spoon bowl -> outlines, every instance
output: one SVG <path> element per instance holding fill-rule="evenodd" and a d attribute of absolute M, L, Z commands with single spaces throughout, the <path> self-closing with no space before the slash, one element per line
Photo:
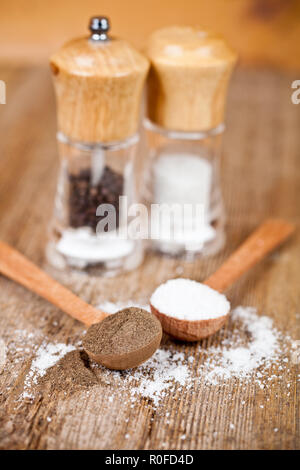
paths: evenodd
<path fill-rule="evenodd" d="M 121 370 L 135 367 L 150 358 L 159 346 L 162 336 L 161 324 L 154 315 L 149 312 L 132 307 L 113 315 L 97 309 L 88 304 L 36 266 L 24 256 L 6 243 L 0 241 L 0 272 L 9 278 L 29 289 L 50 302 L 75 319 L 85 324 L 91 331 L 103 323 L 105 327 L 113 322 L 114 334 L 109 336 L 103 335 L 101 347 L 104 351 L 96 353 L 87 346 L 85 349 L 89 356 L 97 362 L 109 368 Z M 112 342 L 112 335 L 117 339 L 114 350 L 107 354 L 107 346 Z M 127 346 L 126 350 L 121 348 L 125 340 Z M 149 333 L 145 334 L 148 327 Z M 139 310 L 139 315 L 135 311 Z"/>
<path fill-rule="evenodd" d="M 145 324 L 149 321 L 154 330 L 145 343 L 140 342 L 137 347 L 132 346 L 127 350 L 113 350 L 108 353 L 105 349 L 95 352 L 86 344 L 86 350 L 91 358 L 112 369 L 125 369 L 135 367 L 149 358 L 159 346 L 162 335 L 161 324 L 167 333 L 176 338 L 188 341 L 196 341 L 215 333 L 223 326 L 228 317 L 229 308 L 216 314 L 214 307 L 209 309 L 209 304 L 206 304 L 210 314 L 199 319 L 194 314 L 192 319 L 174 318 L 170 312 L 166 313 L 151 305 L 152 314 L 146 311 Z M 85 302 L 40 269 L 13 248 L 0 240 L 0 272 L 4 275 L 34 292 L 50 302 L 72 317 L 88 326 L 105 322 L 109 323 L 115 315 L 109 316 L 106 312 L 100 311 Z M 263 223 L 228 259 L 215 273 L 206 280 L 204 284 L 221 293 L 234 283 L 239 277 L 275 248 L 293 233 L 295 226 L 283 220 L 270 219 Z M 128 339 L 131 333 L 135 332 L 135 339 L 143 332 L 143 328 L 135 328 L 134 323 L 127 322 L 128 329 L 116 328 L 115 335 L 122 334 Z M 199 306 L 200 313 L 204 310 Z"/>
<path fill-rule="evenodd" d="M 229 308 L 217 312 L 212 309 L 211 301 L 205 304 L 201 301 L 202 292 L 198 295 L 196 291 L 189 290 L 189 286 L 186 282 L 185 287 L 181 287 L 181 292 L 179 292 L 180 286 L 165 294 L 164 301 L 159 307 L 153 305 L 152 297 L 150 303 L 152 313 L 159 319 L 165 332 L 174 337 L 180 340 L 189 341 L 197 341 L 207 337 L 217 332 L 226 322 L 229 317 Z M 232 255 L 227 260 L 221 267 L 204 282 L 205 285 L 216 291 L 215 294 L 222 293 L 227 289 L 247 271 L 288 238 L 295 231 L 295 226 L 283 220 L 277 219 L 269 219 L 260 225 Z M 200 310 L 195 312 L 195 305 L 192 306 L 192 313 L 189 311 L 191 299 L 193 300 L 197 297 L 198 299 L 196 307 Z M 179 304 L 184 295 L 186 296 L 188 306 Z M 189 280 L 189 284 L 193 283 L 195 289 L 197 283 L 200 288 L 201 284 Z M 170 280 L 165 285 L 173 282 L 178 280 Z M 169 304 L 173 307 L 176 312 L 172 312 L 172 307 L 170 309 Z M 153 295 L 163 286 L 157 288 Z M 204 310 L 206 305 L 208 311 Z M 168 313 L 161 311 L 165 309 Z M 178 299 L 174 298 L 179 294 Z"/>
<path fill-rule="evenodd" d="M 212 335 L 222 328 L 228 319 L 229 317 L 229 313 L 223 316 L 210 319 L 198 320 L 191 321 L 175 318 L 159 311 L 150 303 L 151 311 L 159 320 L 164 331 L 171 336 L 179 340 L 191 342 L 200 340 Z"/>
<path fill-rule="evenodd" d="M 83 340 L 83 348 L 91 359 L 110 369 L 119 370 L 123 370 L 137 367 L 151 357 L 160 345 L 162 334 L 162 327 L 160 322 L 152 313 L 140 308 L 131 307 L 122 310 L 106 318 L 102 321 L 94 324 L 90 326 Z"/>

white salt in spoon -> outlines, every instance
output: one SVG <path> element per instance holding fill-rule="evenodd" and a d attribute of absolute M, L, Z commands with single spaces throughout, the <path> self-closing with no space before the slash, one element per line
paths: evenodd
<path fill-rule="evenodd" d="M 157 288 L 150 299 L 151 310 L 159 319 L 165 332 L 178 339 L 188 341 L 196 341 L 214 334 L 223 326 L 228 318 L 230 310 L 230 304 L 222 293 L 228 288 L 248 270 L 291 235 L 295 229 L 293 225 L 282 220 L 271 219 L 264 222 L 228 259 L 223 265 L 202 284 L 188 279 L 174 279 L 168 281 Z"/>

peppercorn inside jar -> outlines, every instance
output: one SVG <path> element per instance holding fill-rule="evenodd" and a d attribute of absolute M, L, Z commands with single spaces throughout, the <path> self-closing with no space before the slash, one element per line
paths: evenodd
<path fill-rule="evenodd" d="M 138 140 L 137 135 L 118 145 L 92 146 L 77 145 L 67 142 L 63 135 L 58 135 L 60 151 L 62 158 L 50 241 L 47 250 L 48 260 L 57 267 L 64 269 L 68 266 L 74 269 L 86 270 L 94 274 L 115 274 L 121 270 L 127 270 L 134 269 L 141 261 L 143 254 L 141 240 L 128 239 L 128 208 L 136 201 L 135 182 L 135 156 Z"/>
<path fill-rule="evenodd" d="M 60 269 L 72 268 L 98 275 L 111 275 L 133 269 L 139 265 L 143 258 L 142 241 L 129 236 L 127 208 L 136 202 L 135 160 L 139 138 L 138 132 L 142 93 L 149 66 L 149 60 L 124 40 L 109 35 L 110 24 L 107 17 L 92 17 L 88 26 L 92 35 L 76 38 L 66 43 L 51 57 L 50 62 L 56 95 L 58 131 L 57 136 L 60 159 L 60 169 L 54 208 L 54 214 L 50 237 L 46 252 L 49 263 Z"/>

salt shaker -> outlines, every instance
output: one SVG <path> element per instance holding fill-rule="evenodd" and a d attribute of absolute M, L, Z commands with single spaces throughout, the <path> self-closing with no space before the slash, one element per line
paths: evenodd
<path fill-rule="evenodd" d="M 112 275 L 135 268 L 142 261 L 143 251 L 141 241 L 128 238 L 126 233 L 122 230 L 128 222 L 126 207 L 135 202 L 136 195 L 135 186 L 136 179 L 134 162 L 139 138 L 138 129 L 142 91 L 149 66 L 149 61 L 124 40 L 109 37 L 109 19 L 102 17 L 93 17 L 90 22 L 90 36 L 74 39 L 67 43 L 51 57 L 50 63 L 53 74 L 57 105 L 58 132 L 57 136 L 60 158 L 60 168 L 51 233 L 47 249 L 47 260 L 57 268 L 65 269 L 69 267 L 94 274 L 103 274 Z M 121 199 L 127 201 L 123 208 Z"/>
<path fill-rule="evenodd" d="M 152 245 L 155 250 L 172 255 L 192 258 L 196 255 L 215 254 L 224 244 L 224 213 L 219 182 L 218 168 L 222 135 L 224 130 L 224 111 L 228 84 L 232 70 L 236 61 L 236 55 L 221 38 L 211 33 L 190 27 L 180 27 L 174 26 L 155 31 L 149 38 L 146 51 L 151 63 L 147 91 L 147 116 L 144 122 L 147 150 L 147 159 L 145 177 L 145 199 L 149 207 L 158 205 L 156 212 L 151 211 L 151 227 Z"/>

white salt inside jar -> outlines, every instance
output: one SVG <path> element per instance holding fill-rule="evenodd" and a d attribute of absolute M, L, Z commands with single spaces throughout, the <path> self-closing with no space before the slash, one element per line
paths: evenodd
<path fill-rule="evenodd" d="M 203 204 L 205 213 L 206 213 L 209 207 L 210 193 L 211 189 L 212 169 L 211 164 L 205 159 L 193 154 L 185 153 L 161 154 L 156 162 L 153 169 L 154 173 L 154 195 L 156 203 L 179 204 Z"/>
<path fill-rule="evenodd" d="M 221 294 L 215 290 L 199 282 L 188 279 L 179 278 L 170 280 L 165 283 L 160 285 L 153 293 L 150 300 L 151 305 L 159 312 L 174 318 L 190 321 L 195 321 L 213 319 L 227 315 L 230 310 L 230 304 L 225 295 Z"/>
<path fill-rule="evenodd" d="M 175 205 L 182 208 L 180 214 L 177 213 L 170 226 L 170 222 L 168 218 L 159 219 L 159 239 L 164 242 L 169 240 L 186 245 L 186 248 L 192 249 L 214 238 L 215 234 L 215 230 L 210 224 L 211 215 L 210 212 L 210 206 L 212 182 L 212 164 L 195 153 L 162 153 L 156 161 L 153 167 L 153 176 L 154 202 L 157 204 L 166 204 L 171 207 Z M 189 207 L 187 213 L 187 204 Z"/>
<path fill-rule="evenodd" d="M 57 251 L 68 258 L 69 264 L 71 266 L 79 266 L 84 267 L 89 263 L 97 263 L 106 261 L 119 259 L 129 254 L 133 250 L 134 245 L 132 240 L 118 238 L 117 232 L 111 232 L 105 233 L 101 236 L 96 236 L 88 226 L 76 229 L 68 229 L 64 231 L 57 245 Z"/>
<path fill-rule="evenodd" d="M 154 174 L 154 195 L 156 203 L 164 203 L 171 204 L 175 203 L 184 204 L 203 204 L 205 213 L 207 213 L 209 206 L 212 175 L 212 166 L 207 160 L 194 154 L 184 153 L 165 153 L 158 158 L 153 168 Z"/>

